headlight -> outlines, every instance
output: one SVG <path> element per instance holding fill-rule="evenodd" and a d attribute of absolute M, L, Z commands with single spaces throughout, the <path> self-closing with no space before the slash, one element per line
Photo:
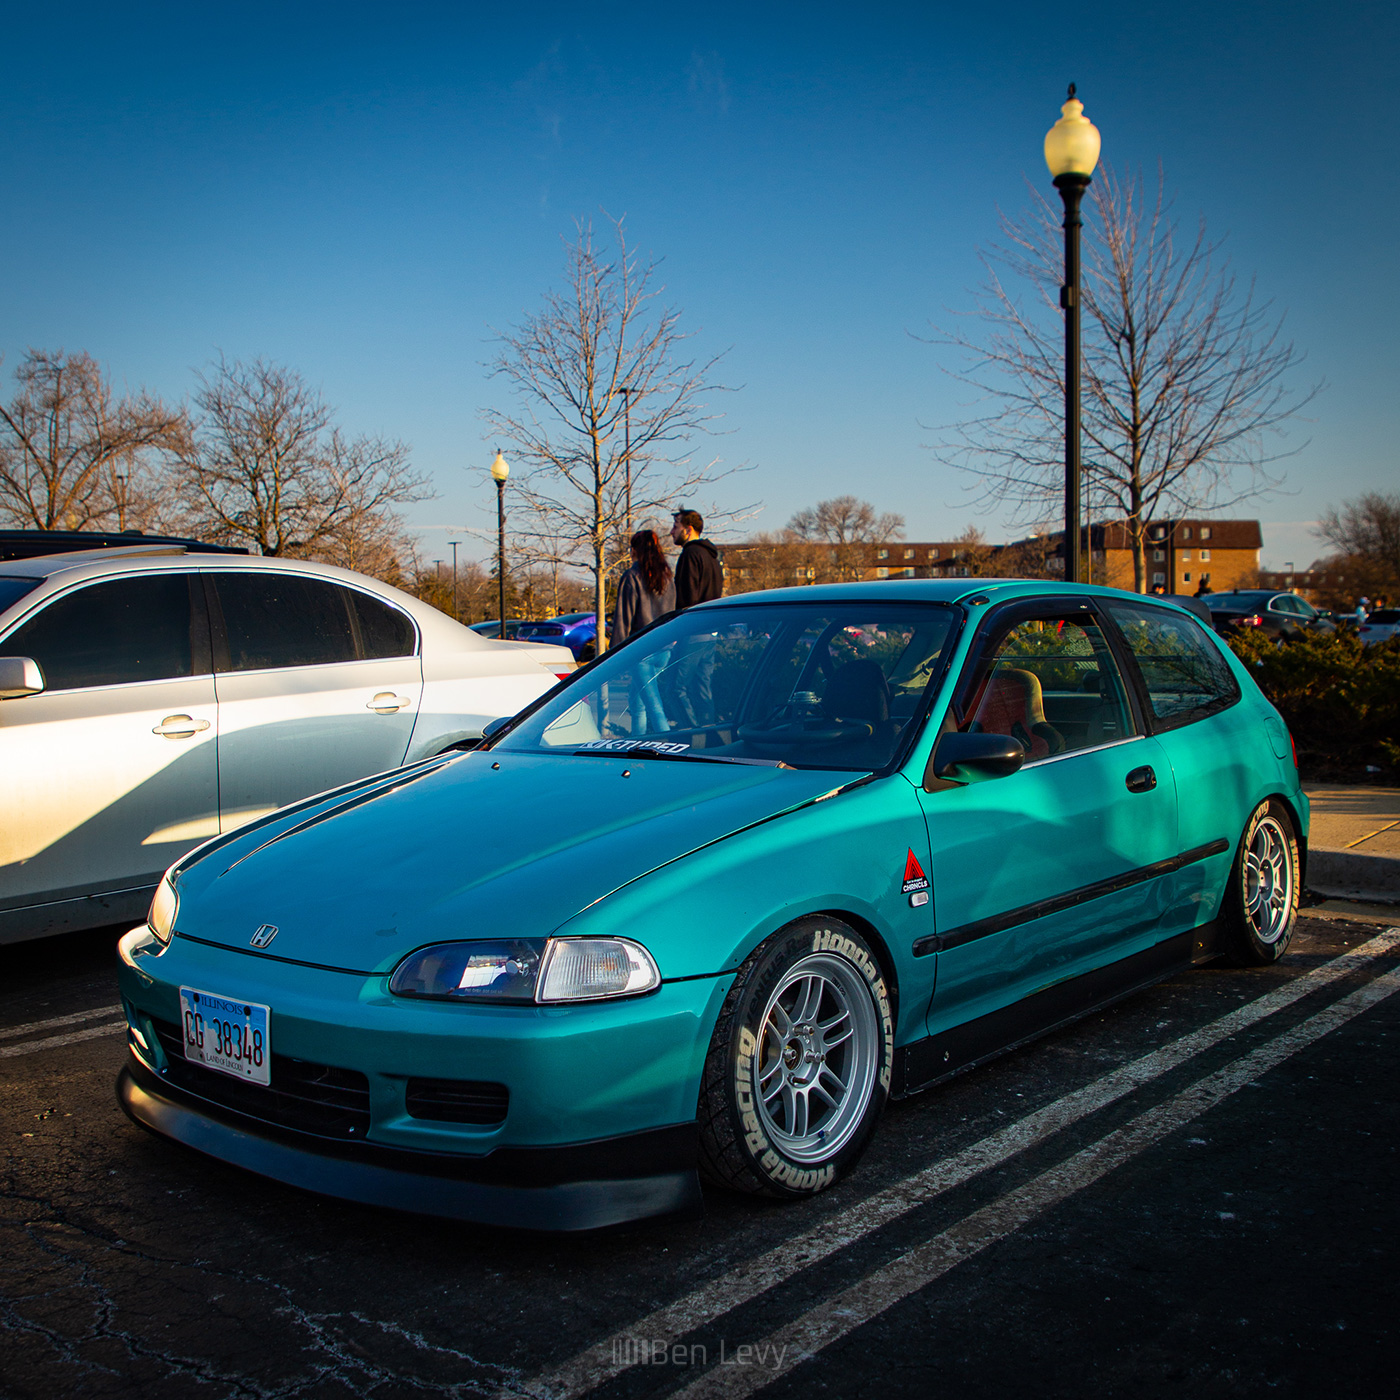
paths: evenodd
<path fill-rule="evenodd" d="M 545 966 L 536 995 L 539 1002 L 558 1002 L 627 996 L 651 990 L 660 984 L 659 972 L 651 956 L 638 944 L 624 938 L 552 939 L 546 953 Z"/>
<path fill-rule="evenodd" d="M 584 1001 L 633 995 L 652 990 L 661 983 L 658 969 L 645 949 L 630 940 L 607 938 L 478 941 L 435 945 L 411 953 L 391 975 L 389 991 L 402 996 L 477 1002 L 515 1003 Z"/>
<path fill-rule="evenodd" d="M 413 952 L 395 971 L 390 981 L 390 991 L 398 995 L 458 1000 L 478 1000 L 532 1003 L 545 940 L 501 940 L 436 945 Z"/>
<path fill-rule="evenodd" d="M 162 879 L 156 890 L 148 917 L 148 925 L 156 938 L 163 944 L 169 944 L 173 932 L 178 911 L 179 899 L 169 872 Z"/>

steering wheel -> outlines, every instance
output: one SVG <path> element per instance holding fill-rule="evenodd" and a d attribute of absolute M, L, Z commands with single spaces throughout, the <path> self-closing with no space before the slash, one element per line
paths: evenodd
<path fill-rule="evenodd" d="M 756 745 L 789 747 L 794 744 L 832 742 L 841 740 L 869 738 L 874 734 L 874 726 L 868 723 L 828 715 L 817 701 L 793 699 L 779 707 L 761 722 L 737 726 L 737 737 L 742 741 Z"/>

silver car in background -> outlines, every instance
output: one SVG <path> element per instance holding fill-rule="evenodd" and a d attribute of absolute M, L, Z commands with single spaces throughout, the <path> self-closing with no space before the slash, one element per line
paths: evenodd
<path fill-rule="evenodd" d="M 575 668 L 567 648 L 486 640 L 415 598 L 365 576 L 331 566 L 259 556 L 211 555 L 138 547 L 0 562 L 0 944 L 142 917 L 163 870 L 194 845 L 308 795 L 476 741 L 489 720 L 513 714 Z"/>
<path fill-rule="evenodd" d="M 1363 645 L 1369 645 L 1387 641 L 1400 634 L 1400 609 L 1383 608 L 1372 611 L 1358 627 L 1358 632 Z"/>

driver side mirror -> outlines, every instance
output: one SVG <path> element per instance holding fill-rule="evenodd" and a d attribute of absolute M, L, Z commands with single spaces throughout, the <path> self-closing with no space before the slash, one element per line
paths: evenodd
<path fill-rule="evenodd" d="M 490 739 L 511 723 L 513 716 L 506 716 L 493 719 L 483 726 L 482 736 L 483 742 Z"/>
<path fill-rule="evenodd" d="M 30 657 L 0 657 L 0 700 L 20 698 L 41 692 L 45 689 L 45 682 L 39 664 Z"/>
<path fill-rule="evenodd" d="M 930 778 L 966 784 L 1010 776 L 1020 769 L 1025 759 L 1025 750 L 1017 739 L 1006 734 L 946 732 L 938 739 L 925 776 L 926 787 Z"/>

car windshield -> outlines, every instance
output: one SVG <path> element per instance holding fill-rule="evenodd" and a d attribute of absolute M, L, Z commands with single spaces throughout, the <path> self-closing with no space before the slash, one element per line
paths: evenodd
<path fill-rule="evenodd" d="M 735 604 L 677 615 L 610 655 L 502 737 L 499 750 L 571 755 L 624 754 L 703 761 L 755 762 L 805 768 L 871 771 L 890 764 L 943 669 L 957 611 L 944 605 L 851 600 L 785 604 Z"/>

